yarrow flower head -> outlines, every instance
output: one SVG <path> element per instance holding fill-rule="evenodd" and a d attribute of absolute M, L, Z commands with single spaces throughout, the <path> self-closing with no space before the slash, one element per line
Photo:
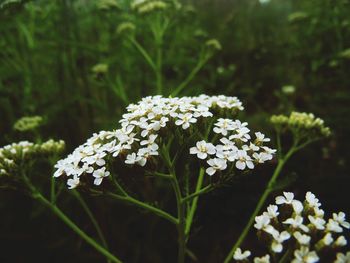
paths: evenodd
<path fill-rule="evenodd" d="M 324 262 L 331 262 L 338 263 L 349 262 L 350 252 L 345 250 L 347 243 L 346 237 L 342 234 L 349 225 L 344 212 L 333 213 L 333 218 L 326 220 L 324 217 L 324 210 L 321 214 L 321 204 L 313 193 L 307 192 L 303 203 L 295 199 L 293 193 L 284 192 L 283 196 L 276 197 L 276 205 L 270 205 L 267 210 L 261 215 L 255 218 L 256 223 L 254 226 L 258 231 L 258 236 L 267 246 L 270 253 L 262 257 L 255 257 L 253 262 L 269 262 L 271 256 L 277 263 L 282 259 L 287 262 L 300 263 L 308 263 L 319 262 L 320 258 Z M 301 211 L 293 209 L 295 202 L 302 207 Z M 236 262 L 243 262 L 242 258 L 237 256 Z M 238 249 L 238 255 L 241 255 L 241 249 Z"/>
<path fill-rule="evenodd" d="M 40 116 L 27 116 L 21 118 L 16 121 L 13 127 L 16 130 L 22 132 L 31 131 L 29 130 L 34 130 L 40 126 L 41 126 L 43 122 L 43 118 Z"/>
<path fill-rule="evenodd" d="M 157 11 L 161 11 L 167 8 L 168 6 L 168 4 L 166 2 L 158 0 L 136 0 L 132 2 L 131 7 L 131 8 L 135 10 L 140 14 L 146 14 L 151 13 Z"/>
<path fill-rule="evenodd" d="M 239 170 L 252 169 L 258 164 L 272 159 L 273 150 L 262 144 L 269 140 L 261 133 L 255 134 L 259 143 L 254 144 L 250 139 L 249 130 L 246 123 L 238 120 L 224 119 L 220 118 L 220 114 L 233 115 L 243 109 L 242 103 L 235 97 L 201 95 L 197 97 L 167 98 L 160 96 L 146 97 L 136 104 L 131 104 L 127 107 L 127 111 L 119 122 L 122 127 L 112 131 L 102 131 L 95 134 L 64 159 L 59 161 L 55 166 L 56 170 L 54 177 L 66 175 L 69 188 L 74 188 L 80 185 L 82 178 L 88 175 L 93 177 L 93 184 L 98 185 L 102 184 L 103 180 L 111 174 L 110 168 L 113 160 L 125 162 L 125 167 L 131 167 L 135 165 L 142 166 L 145 170 L 154 168 L 156 164 L 161 165 L 164 161 L 164 147 L 170 150 L 169 137 L 177 138 L 182 141 L 188 139 L 190 144 L 192 138 L 200 137 L 201 132 L 197 129 L 208 129 L 207 133 L 209 135 L 210 119 L 214 119 L 214 135 L 219 134 L 212 142 L 202 139 L 189 146 L 188 154 L 196 156 L 206 168 L 207 174 L 212 175 L 234 166 Z M 256 158 L 255 153 L 260 155 Z"/>
<path fill-rule="evenodd" d="M 65 147 L 64 141 L 59 141 L 49 140 L 45 142 L 38 144 L 26 141 L 22 141 L 17 143 L 13 143 L 0 148 L 0 176 L 11 176 L 19 172 L 20 167 L 24 161 L 38 159 L 53 156 L 62 153 Z"/>
<path fill-rule="evenodd" d="M 315 117 L 312 113 L 308 113 L 292 112 L 290 116 L 280 115 L 274 115 L 271 117 L 271 121 L 279 131 L 283 132 L 288 130 L 295 134 L 298 134 L 308 138 L 315 139 L 330 136 L 331 132 L 330 133 L 330 128 L 326 127 L 323 120 Z"/>

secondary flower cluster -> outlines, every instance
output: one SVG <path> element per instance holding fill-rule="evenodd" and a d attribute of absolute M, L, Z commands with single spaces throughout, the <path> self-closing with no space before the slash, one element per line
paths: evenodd
<path fill-rule="evenodd" d="M 206 160 L 209 166 L 206 170 L 206 174 L 213 175 L 218 171 L 227 169 L 229 163 L 235 163 L 235 167 L 240 170 L 253 169 L 256 164 L 265 162 L 272 159 L 275 150 L 268 148 L 270 147 L 263 146 L 264 141 L 269 143 L 270 139 L 265 137 L 265 135 L 259 132 L 255 132 L 255 140 L 252 142 L 246 122 L 242 123 L 238 120 L 232 121 L 234 120 L 220 118 L 215 124 L 213 131 L 223 137 L 220 140 L 220 144 L 214 145 L 203 140 L 197 142 L 195 147 L 190 148 L 190 154 L 196 154 L 199 159 Z"/>
<path fill-rule="evenodd" d="M 16 130 L 23 132 L 36 129 L 37 128 L 42 124 L 43 120 L 44 119 L 40 116 L 25 116 L 27 117 L 23 117 L 16 121 L 16 122 L 13 127 Z"/>
<path fill-rule="evenodd" d="M 111 174 L 106 167 L 107 158 L 114 158 L 118 157 L 128 165 L 136 165 L 145 166 L 147 162 L 154 160 L 159 153 L 159 142 L 167 138 L 160 138 L 165 134 L 163 130 L 170 127 L 173 128 L 179 127 L 185 130 L 202 119 L 213 117 L 213 112 L 222 112 L 228 114 L 234 114 L 238 111 L 243 109 L 242 103 L 235 97 L 201 95 L 197 97 L 165 98 L 161 96 L 146 97 L 136 104 L 130 104 L 127 108 L 127 112 L 120 121 L 121 128 L 113 131 L 102 131 L 94 135 L 65 159 L 59 161 L 54 167 L 58 169 L 53 176 L 57 177 L 63 174 L 69 177 L 67 183 L 70 189 L 74 188 L 78 186 L 82 175 L 89 174 L 93 176 L 95 185 L 100 185 L 103 179 Z M 246 128 L 242 128 L 247 124 L 242 123 L 241 134 L 235 134 L 243 140 L 247 141 Z M 217 128 L 224 132 L 226 126 L 219 120 Z M 231 127 L 227 127 L 228 132 Z M 227 154 L 225 150 L 222 154 Z M 245 154 L 242 158 L 246 158 Z"/>
<path fill-rule="evenodd" d="M 139 14 L 144 14 L 149 13 L 154 11 L 163 10 L 167 8 L 168 6 L 168 4 L 163 1 L 157 0 L 136 0 L 132 2 L 131 7 L 131 8 L 136 10 Z"/>
<path fill-rule="evenodd" d="M 50 140 L 40 144 L 36 144 L 26 141 L 22 141 L 17 143 L 13 143 L 0 148 L 0 176 L 8 176 L 13 174 L 17 172 L 18 167 L 22 161 L 31 159 L 35 158 L 48 156 L 60 153 L 64 150 L 65 146 L 64 141 L 56 141 Z"/>
<path fill-rule="evenodd" d="M 350 223 L 346 221 L 344 212 L 332 213 L 332 218 L 325 220 L 325 212 L 320 208 L 321 204 L 313 193 L 307 192 L 304 202 L 294 199 L 294 194 L 290 192 L 284 192 L 282 196 L 276 197 L 275 204 L 268 206 L 266 211 L 261 215 L 256 217 L 254 226 L 258 231 L 258 237 L 266 243 L 271 253 L 260 258 L 258 257 L 254 258 L 254 263 L 261 262 L 270 262 L 270 258 L 279 259 L 289 259 L 288 262 L 297 263 L 310 263 L 317 262 L 321 259 L 325 262 L 329 262 L 342 263 L 349 262 L 350 253 L 345 254 L 341 253 L 348 242 L 343 234 L 344 229 L 350 229 Z M 239 262 L 249 262 L 247 258 L 251 255 L 251 251 L 244 251 L 237 249 L 234 255 L 234 259 Z"/>
<path fill-rule="evenodd" d="M 271 117 L 271 121 L 276 127 L 282 131 L 286 130 L 290 130 L 293 132 L 298 133 L 302 135 L 312 137 L 310 138 L 317 137 L 328 137 L 331 133 L 329 127 L 326 127 L 323 120 L 315 117 L 312 113 L 307 113 L 291 112 L 290 116 L 280 115 L 274 115 Z"/>

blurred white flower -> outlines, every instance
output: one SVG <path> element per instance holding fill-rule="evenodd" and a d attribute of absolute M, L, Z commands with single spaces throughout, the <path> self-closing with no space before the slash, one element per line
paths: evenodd
<path fill-rule="evenodd" d="M 300 245 L 304 246 L 308 246 L 310 244 L 311 238 L 310 236 L 303 234 L 298 231 L 297 231 L 293 233 L 294 238 L 297 240 Z"/>
<path fill-rule="evenodd" d="M 268 254 L 262 257 L 255 257 L 254 259 L 254 263 L 270 263 L 270 255 Z"/>
<path fill-rule="evenodd" d="M 307 192 L 305 198 L 308 205 L 308 206 L 313 208 L 317 207 L 317 208 L 321 206 L 321 202 L 320 204 L 319 199 L 317 199 L 313 193 L 309 192 Z"/>
<path fill-rule="evenodd" d="M 249 250 L 243 251 L 239 248 L 237 248 L 234 254 L 233 258 L 236 260 L 244 260 L 248 258 L 251 254 L 251 252 Z"/>
<path fill-rule="evenodd" d="M 286 204 L 292 204 L 294 200 L 294 194 L 290 192 L 283 192 L 283 195 L 285 196 L 277 196 L 275 199 L 275 201 L 277 205 Z"/>
<path fill-rule="evenodd" d="M 310 251 L 308 247 L 302 246 L 299 250 L 295 250 L 294 253 L 294 257 L 295 257 L 292 261 L 292 263 L 314 263 L 319 261 L 319 258 L 315 251 Z"/>
<path fill-rule="evenodd" d="M 67 184 L 69 189 L 73 189 L 77 187 L 78 186 L 80 182 L 79 177 L 75 175 L 74 177 L 67 180 Z"/>
<path fill-rule="evenodd" d="M 289 218 L 287 219 L 282 223 L 290 225 L 292 228 L 296 229 L 300 229 L 304 231 L 305 232 L 309 232 L 309 231 L 308 227 L 303 224 L 304 219 L 300 215 L 296 215 L 295 218 Z"/>
<path fill-rule="evenodd" d="M 337 222 L 342 226 L 347 229 L 349 229 L 350 227 L 350 223 L 346 221 L 345 217 L 345 213 L 344 212 L 340 212 L 337 214 L 338 213 L 333 213 L 333 219 Z"/>

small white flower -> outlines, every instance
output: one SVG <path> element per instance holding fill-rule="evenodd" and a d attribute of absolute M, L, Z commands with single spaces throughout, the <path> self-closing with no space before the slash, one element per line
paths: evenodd
<path fill-rule="evenodd" d="M 239 150 L 237 151 L 236 160 L 237 158 L 236 164 L 236 168 L 240 170 L 244 170 L 247 166 L 249 169 L 253 169 L 254 167 L 254 165 L 251 158 L 247 153 L 247 152 L 243 150 Z"/>
<path fill-rule="evenodd" d="M 250 136 L 249 133 L 250 130 L 246 127 L 240 127 L 242 128 L 237 128 L 236 130 L 236 134 L 230 136 L 229 138 L 230 140 L 234 139 L 239 140 L 243 142 L 246 142 L 252 138 Z"/>
<path fill-rule="evenodd" d="M 301 202 L 297 200 L 293 200 L 292 204 L 294 212 L 297 214 L 301 214 L 301 213 L 303 210 L 303 206 Z"/>
<path fill-rule="evenodd" d="M 73 189 L 77 187 L 79 184 L 80 183 L 79 178 L 78 176 L 74 176 L 74 177 L 67 180 L 67 184 L 69 189 Z"/>
<path fill-rule="evenodd" d="M 322 240 L 323 244 L 327 246 L 331 245 L 334 240 L 331 233 L 327 233 L 323 238 Z"/>
<path fill-rule="evenodd" d="M 196 147 L 191 147 L 190 150 L 190 154 L 196 154 L 199 159 L 203 159 L 207 158 L 208 154 L 211 155 L 215 154 L 216 152 L 215 146 L 213 144 L 205 142 L 204 140 L 203 140 L 196 143 Z"/>
<path fill-rule="evenodd" d="M 310 244 L 311 238 L 310 236 L 303 234 L 298 231 L 297 231 L 293 233 L 294 238 L 297 240 L 300 245 L 304 246 L 308 246 Z"/>
<path fill-rule="evenodd" d="M 334 219 L 329 219 L 328 224 L 327 222 L 326 228 L 328 231 L 337 233 L 341 233 L 343 230 L 337 221 L 333 220 Z"/>
<path fill-rule="evenodd" d="M 309 215 L 308 218 L 310 222 L 316 229 L 320 230 L 324 230 L 325 228 L 326 221 L 322 218 L 320 217 L 316 217 Z"/>
<path fill-rule="evenodd" d="M 256 141 L 259 142 L 268 142 L 271 140 L 268 138 L 266 138 L 264 134 L 260 132 L 256 132 L 255 134 L 256 138 Z"/>
<path fill-rule="evenodd" d="M 176 117 L 178 117 L 178 120 L 175 121 L 175 123 L 178 127 L 179 126 L 181 125 L 183 129 L 185 129 L 189 128 L 191 123 L 196 123 L 197 121 L 197 119 L 193 117 L 194 116 L 190 113 L 186 113 L 184 114 L 180 114 Z"/>
<path fill-rule="evenodd" d="M 316 207 L 315 209 L 314 207 L 314 212 L 316 217 L 318 217 L 322 218 L 324 215 L 324 210 L 321 209 Z"/>
<path fill-rule="evenodd" d="M 255 218 L 255 222 L 254 227 L 259 230 L 261 230 L 267 226 L 269 225 L 270 221 L 270 217 L 264 214 L 263 215 L 257 216 Z"/>
<path fill-rule="evenodd" d="M 268 254 L 262 257 L 255 257 L 254 259 L 254 263 L 270 263 L 270 255 Z"/>
<path fill-rule="evenodd" d="M 287 224 L 291 226 L 292 228 L 297 229 L 299 228 L 305 232 L 309 232 L 309 231 L 308 227 L 303 224 L 303 217 L 302 217 L 299 215 L 298 215 L 294 217 L 296 218 L 289 218 L 282 223 Z"/>
<path fill-rule="evenodd" d="M 225 136 L 229 133 L 227 132 L 230 131 L 234 130 L 234 121 L 230 119 L 227 119 L 219 118 L 217 122 L 215 124 L 216 127 L 213 128 L 213 131 L 218 134 L 223 134 L 221 135 Z"/>
<path fill-rule="evenodd" d="M 343 212 L 339 212 L 338 214 L 334 213 L 333 214 L 333 219 L 337 222 L 342 226 L 347 229 L 349 229 L 350 227 L 350 223 L 346 221 L 345 217 L 345 213 Z"/>
<path fill-rule="evenodd" d="M 225 160 L 217 158 L 215 158 L 207 161 L 207 163 L 211 166 L 205 170 L 208 175 L 212 175 L 215 174 L 216 171 L 221 170 L 225 170 L 227 168 L 227 164 Z"/>
<path fill-rule="evenodd" d="M 107 169 L 104 167 L 103 167 L 99 169 L 94 171 L 92 175 L 94 176 L 92 177 L 95 177 L 94 183 L 95 185 L 99 185 L 101 184 L 104 177 L 108 177 L 110 174 L 110 172 L 105 170 Z"/>
<path fill-rule="evenodd" d="M 275 201 L 277 205 L 286 204 L 292 204 L 294 200 L 294 194 L 291 192 L 283 192 L 283 195 L 285 196 L 277 196 L 275 199 Z"/>
<path fill-rule="evenodd" d="M 290 238 L 290 234 L 286 231 L 284 231 L 280 233 L 278 231 L 273 234 L 273 240 L 271 246 L 272 251 L 276 253 L 281 253 L 283 249 L 283 247 L 282 243 Z"/>
<path fill-rule="evenodd" d="M 277 217 L 279 214 L 278 210 L 278 206 L 274 205 L 269 205 L 267 208 L 267 212 L 264 212 L 263 215 L 265 215 L 269 217 L 270 219 L 277 218 Z"/>
<path fill-rule="evenodd" d="M 344 236 L 340 236 L 336 239 L 335 244 L 335 245 L 340 247 L 345 246 L 347 245 L 347 241 Z"/>
<path fill-rule="evenodd" d="M 237 248 L 234 254 L 233 259 L 238 260 L 244 260 L 248 258 L 251 254 L 252 253 L 248 250 L 247 250 L 243 252 L 242 251 L 240 248 Z"/>
<path fill-rule="evenodd" d="M 320 204 L 318 197 L 317 199 L 316 197 L 313 193 L 309 192 L 307 192 L 305 198 L 309 207 L 316 208 L 317 206 L 317 208 L 321 206 L 321 202 Z"/>
<path fill-rule="evenodd" d="M 130 153 L 132 154 L 128 154 L 125 161 L 126 164 L 134 164 L 140 160 L 140 157 L 135 154 L 137 153 Z"/>
<path fill-rule="evenodd" d="M 333 262 L 336 263 L 349 263 L 350 261 L 350 251 L 345 254 L 341 253 L 337 253 L 337 257 L 335 261 Z"/>
<path fill-rule="evenodd" d="M 254 160 L 258 163 L 265 163 L 267 161 L 272 159 L 272 155 L 265 152 L 259 152 L 261 153 L 254 152 L 252 156 L 253 156 Z"/>
<path fill-rule="evenodd" d="M 299 250 L 295 250 L 294 253 L 294 257 L 295 257 L 292 261 L 292 263 L 314 263 L 319 261 L 319 258 L 315 251 L 310 251 L 308 247 L 302 246 Z"/>

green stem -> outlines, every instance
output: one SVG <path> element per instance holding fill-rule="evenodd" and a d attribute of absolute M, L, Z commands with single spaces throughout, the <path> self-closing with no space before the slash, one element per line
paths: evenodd
<path fill-rule="evenodd" d="M 177 204 L 177 208 L 178 222 L 177 226 L 178 234 L 178 263 L 183 263 L 185 260 L 186 244 L 185 233 L 185 207 L 183 202 L 182 201 L 182 196 L 179 184 L 175 174 L 173 174 L 172 185 L 173 188 L 175 193 Z"/>
<path fill-rule="evenodd" d="M 158 95 L 162 95 L 163 91 L 162 76 L 162 37 L 160 34 L 158 41 L 156 41 L 156 50 L 157 48 L 156 57 L 156 81 L 157 93 Z"/>
<path fill-rule="evenodd" d="M 113 198 L 123 202 L 132 204 L 139 207 L 149 211 L 165 219 L 174 224 L 178 224 L 178 220 L 168 213 L 164 211 L 153 206 L 138 200 L 130 196 L 121 196 L 113 193 L 107 192 L 106 195 Z"/>
<path fill-rule="evenodd" d="M 255 218 L 261 210 L 261 209 L 265 202 L 267 198 L 273 189 L 273 187 L 284 166 L 286 162 L 292 155 L 296 151 L 296 147 L 297 146 L 293 145 L 285 156 L 279 160 L 278 164 L 262 195 L 259 200 L 257 205 L 254 211 L 244 229 L 240 235 L 238 239 L 230 251 L 224 262 L 225 263 L 227 263 L 231 261 L 236 250 L 242 243 L 246 237 L 249 232 L 249 231 L 255 220 Z"/>
<path fill-rule="evenodd" d="M 156 72 L 157 70 L 157 68 L 155 64 L 152 59 L 148 53 L 136 39 L 132 37 L 129 37 L 130 42 L 132 43 L 145 59 L 151 68 Z"/>
<path fill-rule="evenodd" d="M 209 57 L 205 57 L 200 59 L 197 64 L 190 73 L 184 81 L 171 93 L 171 96 L 177 96 L 192 80 L 196 75 L 209 59 Z"/>
<path fill-rule="evenodd" d="M 206 193 L 210 192 L 213 188 L 214 189 L 212 185 L 209 185 L 203 188 L 198 191 L 191 194 L 190 194 L 182 199 L 182 202 L 187 202 L 193 199 L 194 198 Z"/>
<path fill-rule="evenodd" d="M 55 188 L 55 179 L 52 175 L 51 177 L 50 188 L 50 201 L 53 205 L 55 202 L 55 195 L 56 197 Z"/>
<path fill-rule="evenodd" d="M 95 228 L 98 235 L 103 245 L 107 250 L 108 248 L 108 246 L 106 240 L 98 223 L 96 219 L 88 206 L 84 200 L 79 193 L 75 190 L 73 190 L 73 193 L 74 195 L 80 203 L 90 219 Z M 108 261 L 109 263 L 109 260 Z"/>
<path fill-rule="evenodd" d="M 122 261 L 112 254 L 102 246 L 95 241 L 94 239 L 89 236 L 83 231 L 66 215 L 57 206 L 53 204 L 40 193 L 31 183 L 28 177 L 23 173 L 23 177 L 25 182 L 29 188 L 31 192 L 33 197 L 44 205 L 46 206 L 57 216 L 69 227 L 77 234 L 89 244 L 93 247 L 108 259 L 112 262 L 118 263 L 122 263 Z"/>
<path fill-rule="evenodd" d="M 199 197 L 198 195 L 193 198 L 189 213 L 187 214 L 185 231 L 185 235 L 188 236 L 190 232 L 191 227 L 193 220 L 194 215 L 196 211 Z M 202 187 L 204 176 L 204 172 L 205 172 L 204 168 L 200 168 L 199 176 L 197 182 L 195 192 L 196 193 L 200 192 Z"/>

